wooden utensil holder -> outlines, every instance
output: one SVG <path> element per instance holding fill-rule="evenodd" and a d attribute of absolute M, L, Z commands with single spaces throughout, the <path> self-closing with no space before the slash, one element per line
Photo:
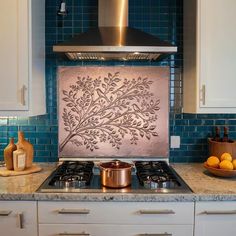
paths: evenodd
<path fill-rule="evenodd" d="M 231 142 L 219 142 L 213 141 L 210 137 L 208 140 L 209 152 L 209 156 L 218 156 L 216 157 L 220 158 L 222 154 L 226 152 L 230 153 L 234 160 L 235 158 L 236 160 L 236 141 L 232 140 Z"/>

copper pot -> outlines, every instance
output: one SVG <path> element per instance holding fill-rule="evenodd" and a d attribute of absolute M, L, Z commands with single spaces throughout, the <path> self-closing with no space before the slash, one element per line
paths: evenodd
<path fill-rule="evenodd" d="M 128 186 L 131 185 L 131 178 L 132 166 L 134 165 L 124 162 L 122 162 L 118 160 L 115 160 L 113 161 L 99 164 L 100 168 L 101 184 L 106 187 L 115 188 L 123 188 Z"/>

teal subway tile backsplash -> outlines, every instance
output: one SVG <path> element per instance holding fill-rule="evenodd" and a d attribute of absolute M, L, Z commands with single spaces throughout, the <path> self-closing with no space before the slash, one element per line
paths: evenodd
<path fill-rule="evenodd" d="M 7 131 L 18 131 L 19 130 L 19 126 L 7 126 Z"/>
<path fill-rule="evenodd" d="M 50 145 L 51 144 L 51 140 L 48 136 L 48 138 L 37 138 L 36 140 L 36 144 L 46 145 Z"/>
<path fill-rule="evenodd" d="M 170 149 L 170 162 L 201 162 L 205 160 L 207 156 L 207 138 L 211 136 L 216 125 L 220 127 L 222 134 L 224 125 L 228 126 L 230 138 L 236 139 L 236 115 L 232 114 L 181 114 L 182 100 L 182 84 L 181 75 L 183 63 L 183 0 L 129 0 L 129 25 L 147 32 L 173 43 L 178 46 L 178 53 L 170 56 L 161 62 L 91 62 L 72 62 L 59 56 L 52 52 L 52 47 L 55 43 L 63 41 L 78 33 L 84 32 L 90 28 L 98 26 L 97 17 L 98 6 L 97 6 L 98 0 L 66 0 L 68 8 L 68 15 L 65 17 L 58 16 L 57 13 L 61 0 L 50 0 L 46 2 L 46 73 L 47 115 L 27 118 L 18 118 L 14 117 L 8 118 L 0 118 L 0 159 L 3 159 L 3 150 L 7 144 L 10 137 L 14 137 L 17 142 L 17 134 L 18 130 L 24 130 L 26 139 L 30 140 L 34 144 L 35 154 L 35 161 L 57 161 L 58 138 L 57 99 L 57 66 L 69 66 L 98 65 L 115 66 L 119 65 L 148 66 L 169 65 L 171 68 L 170 93 L 170 135 L 177 135 L 181 137 L 181 144 L 180 149 Z"/>

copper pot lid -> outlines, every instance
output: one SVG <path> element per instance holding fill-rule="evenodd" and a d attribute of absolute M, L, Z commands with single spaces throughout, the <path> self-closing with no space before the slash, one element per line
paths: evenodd
<path fill-rule="evenodd" d="M 107 169 L 117 169 L 115 170 L 122 169 L 131 168 L 133 165 L 129 163 L 123 162 L 118 160 L 114 160 L 114 161 L 103 163 L 100 164 L 100 167 Z"/>

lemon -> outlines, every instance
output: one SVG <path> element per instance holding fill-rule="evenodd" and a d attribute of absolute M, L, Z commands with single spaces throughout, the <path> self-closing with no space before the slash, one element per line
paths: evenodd
<path fill-rule="evenodd" d="M 228 160 L 224 160 L 222 161 L 221 161 L 219 165 L 220 169 L 231 170 L 235 169 L 234 168 L 232 162 Z"/>
<path fill-rule="evenodd" d="M 208 166 L 218 168 L 220 161 L 218 157 L 214 156 L 210 156 L 207 160 L 207 164 Z"/>
<path fill-rule="evenodd" d="M 232 161 L 232 163 L 235 171 L 236 169 L 236 159 Z"/>
<path fill-rule="evenodd" d="M 232 157 L 230 153 L 229 153 L 226 152 L 222 154 L 220 159 L 221 161 L 226 160 L 232 161 Z"/>

